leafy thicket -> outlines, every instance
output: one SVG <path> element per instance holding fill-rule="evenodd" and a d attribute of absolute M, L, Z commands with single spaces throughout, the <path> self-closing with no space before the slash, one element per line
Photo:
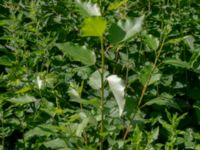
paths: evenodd
<path fill-rule="evenodd" d="M 63 150 L 76 149 L 107 149 L 111 150 L 122 149 L 151 150 L 200 149 L 200 43 L 200 5 L 198 0 L 138 0 L 134 1 L 128 0 L 95 0 L 89 1 L 73 0 L 1 0 L 0 5 L 0 150 L 49 149 Z"/>

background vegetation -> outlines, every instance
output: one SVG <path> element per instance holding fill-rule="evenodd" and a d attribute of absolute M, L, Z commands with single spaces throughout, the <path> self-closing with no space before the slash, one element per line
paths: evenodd
<path fill-rule="evenodd" d="M 200 149 L 200 134 L 199 130 L 200 120 L 200 13 L 200 5 L 198 0 L 108 0 L 77 1 L 65 0 L 0 0 L 0 150 L 44 150 L 48 149 L 65 150 L 73 149 L 102 150 L 115 150 L 119 149 L 132 150 L 167 150 Z"/>

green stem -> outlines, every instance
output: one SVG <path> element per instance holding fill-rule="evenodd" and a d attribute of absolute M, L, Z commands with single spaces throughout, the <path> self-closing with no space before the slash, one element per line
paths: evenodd
<path fill-rule="evenodd" d="M 1 150 L 4 150 L 5 140 L 5 138 L 4 133 L 5 135 L 4 130 L 4 113 L 2 111 L 2 120 L 1 118 L 2 124 L 2 128 L 3 132 L 2 137 L 2 145 L 3 149 Z"/>
<path fill-rule="evenodd" d="M 104 46 L 103 36 L 100 37 L 101 47 L 101 105 L 100 103 L 101 107 L 100 105 L 101 113 L 101 118 L 100 133 L 101 136 L 101 132 L 102 134 L 104 130 L 104 100 L 105 102 L 104 97 L 104 71 L 105 61 L 104 52 L 104 48 L 103 44 Z M 102 150 L 103 148 L 103 138 L 101 137 L 100 145 L 99 149 Z"/>

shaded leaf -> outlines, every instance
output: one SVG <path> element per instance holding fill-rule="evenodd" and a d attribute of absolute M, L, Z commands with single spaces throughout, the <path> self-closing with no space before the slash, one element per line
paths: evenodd
<path fill-rule="evenodd" d="M 143 106 L 147 105 L 148 106 L 153 105 L 157 104 L 155 105 L 165 106 L 172 107 L 176 109 L 180 110 L 180 108 L 176 102 L 174 100 L 172 96 L 166 93 L 162 93 L 160 96 L 150 100 L 143 105 Z"/>
<path fill-rule="evenodd" d="M 153 66 L 152 64 L 147 64 L 147 65 L 143 67 L 139 73 L 139 80 L 144 86 L 148 80 L 149 80 L 148 86 L 149 85 L 154 84 L 156 82 L 160 80 L 161 76 L 161 73 L 160 75 L 159 71 L 157 67 L 153 72 L 152 74 Z M 150 81 L 149 78 L 149 76 L 150 77 Z"/>
<path fill-rule="evenodd" d="M 40 125 L 36 127 L 33 129 L 32 129 L 25 133 L 24 138 L 27 140 L 35 136 L 40 136 L 38 137 L 42 136 L 46 136 L 47 137 L 54 134 L 58 131 L 58 127 L 56 126 L 45 124 L 41 124 L 43 125 Z"/>
<path fill-rule="evenodd" d="M 117 43 L 121 41 L 122 41 L 126 34 L 126 32 L 115 23 L 113 23 L 109 29 L 109 33 L 108 38 L 111 43 Z"/>
<path fill-rule="evenodd" d="M 80 47 L 82 46 L 75 45 L 71 43 L 58 43 L 57 46 L 64 54 L 72 59 L 72 60 L 81 62 L 82 63 L 86 65 L 94 65 L 96 61 L 96 56 L 94 52 L 85 48 L 86 47 Z"/>
<path fill-rule="evenodd" d="M 5 55 L 6 56 L 1 56 L 0 59 L 0 65 L 8 66 L 12 66 L 13 64 L 13 60 L 9 57 Z"/>
<path fill-rule="evenodd" d="M 117 102 L 119 109 L 119 115 L 121 116 L 123 112 L 125 104 L 125 100 L 124 97 L 125 93 L 124 92 L 125 86 L 121 78 L 120 78 L 116 75 L 109 75 L 111 76 L 107 77 L 108 82 L 111 90 Z"/>
<path fill-rule="evenodd" d="M 185 43 L 186 43 L 192 51 L 194 48 L 194 44 L 195 40 L 193 36 L 189 35 L 187 36 L 186 36 L 183 38 Z"/>
<path fill-rule="evenodd" d="M 111 43 L 116 43 L 128 41 L 130 39 L 137 33 L 139 33 L 142 29 L 143 22 L 144 20 L 144 16 L 140 16 L 142 17 L 135 18 L 134 20 L 130 19 L 126 19 L 125 21 L 121 20 L 116 24 L 115 23 L 113 24 L 112 25 L 109 30 L 109 35 L 108 39 L 109 39 Z"/>
<path fill-rule="evenodd" d="M 57 138 L 56 139 L 48 141 L 43 143 L 44 146 L 48 148 L 55 149 L 66 148 L 67 146 L 67 145 L 63 139 Z"/>
<path fill-rule="evenodd" d="M 164 60 L 163 63 L 178 67 L 189 69 L 190 67 L 189 63 L 188 63 L 185 61 L 183 61 L 179 59 L 166 59 L 168 60 Z"/>
<path fill-rule="evenodd" d="M 85 19 L 81 29 L 81 36 L 88 37 L 86 36 L 91 36 L 102 37 L 106 29 L 106 26 L 107 22 L 104 18 L 100 17 L 90 17 Z"/>
<path fill-rule="evenodd" d="M 28 95 L 24 95 L 24 96 L 15 97 L 8 100 L 10 102 L 17 104 L 26 104 L 34 102 L 36 102 L 36 98 L 35 98 L 32 96 Z"/>
<path fill-rule="evenodd" d="M 145 44 L 151 49 L 156 50 L 157 50 L 159 45 L 159 41 L 158 38 L 154 37 L 150 34 L 145 34 L 143 35 Z"/>

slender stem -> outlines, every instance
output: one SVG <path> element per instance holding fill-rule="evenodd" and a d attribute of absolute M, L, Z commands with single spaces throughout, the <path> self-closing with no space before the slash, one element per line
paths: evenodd
<path fill-rule="evenodd" d="M 151 0 L 148 0 L 148 11 L 150 14 L 151 8 Z"/>
<path fill-rule="evenodd" d="M 149 74 L 149 75 L 145 84 L 142 90 L 141 95 L 139 99 L 137 108 L 136 112 L 131 119 L 132 120 L 134 119 L 137 113 L 140 108 L 140 105 L 142 101 L 148 87 L 149 82 L 150 82 L 151 77 L 156 68 L 158 61 L 160 57 L 161 52 L 162 52 L 165 40 L 167 36 L 168 35 L 164 35 L 163 39 L 161 36 L 162 41 L 159 47 L 158 52 L 156 55 L 156 57 L 154 61 L 153 67 L 150 73 Z M 130 123 L 126 130 L 124 135 L 123 140 L 125 140 L 132 127 L 132 126 Z"/>
<path fill-rule="evenodd" d="M 2 124 L 2 131 L 3 129 L 2 137 L 2 145 L 3 149 L 1 150 L 4 150 L 5 140 L 5 138 L 4 133 L 5 135 L 4 130 L 4 113 L 2 111 L 2 120 L 1 118 Z"/>
<path fill-rule="evenodd" d="M 101 107 L 100 105 L 101 113 L 101 121 L 100 130 L 100 134 L 103 133 L 104 129 L 104 100 L 105 102 L 104 97 L 104 71 L 105 61 L 104 52 L 104 48 L 103 44 L 104 45 L 103 37 L 104 36 L 100 37 L 101 47 Z M 99 149 L 102 150 L 103 148 L 103 138 L 101 137 L 100 145 Z"/>
<path fill-rule="evenodd" d="M 150 73 L 149 74 L 149 75 L 145 84 L 142 90 L 142 92 L 138 102 L 138 107 L 139 107 L 143 99 L 145 93 L 147 89 L 149 83 L 152 75 L 156 68 L 157 64 L 158 61 L 162 50 L 164 45 L 164 40 L 165 42 L 166 37 L 163 37 L 162 42 L 159 49 L 154 62 L 153 67 Z"/>

